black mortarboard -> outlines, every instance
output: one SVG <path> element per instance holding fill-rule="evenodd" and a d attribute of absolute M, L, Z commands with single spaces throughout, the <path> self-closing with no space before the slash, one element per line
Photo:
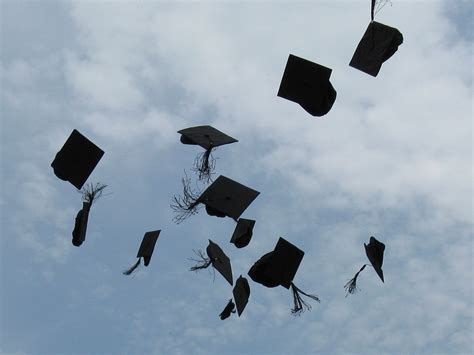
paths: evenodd
<path fill-rule="evenodd" d="M 199 145 L 206 150 L 210 148 L 216 147 L 232 143 L 238 142 L 238 140 L 232 137 L 231 137 L 209 125 L 205 125 L 201 126 L 191 127 L 177 131 L 182 135 L 180 139 L 183 144 Z"/>
<path fill-rule="evenodd" d="M 294 55 L 290 54 L 287 62 L 278 93 L 278 96 L 300 104 L 307 112 L 314 116 L 322 116 L 328 113 L 332 107 L 337 95 L 336 91 L 333 87 L 329 80 L 331 75 L 332 69 L 320 65 Z"/>
<path fill-rule="evenodd" d="M 51 165 L 53 168 L 55 175 L 62 180 L 68 181 L 78 189 L 81 189 L 83 185 L 86 181 L 102 157 L 104 152 L 92 142 L 75 129 L 74 129 L 62 148 L 56 155 Z"/>
<path fill-rule="evenodd" d="M 292 314 L 300 314 L 304 309 L 305 306 L 308 311 L 312 307 L 301 298 L 301 294 L 319 302 L 319 298 L 314 295 L 308 294 L 298 288 L 293 282 L 295 275 L 304 256 L 304 252 L 283 238 L 279 238 L 276 246 L 273 251 L 262 256 L 251 268 L 248 273 L 252 280 L 265 286 L 270 288 L 280 285 L 288 289 L 291 288 L 293 294 L 294 306 L 292 310 Z"/>
<path fill-rule="evenodd" d="M 85 241 L 88 222 L 89 213 L 92 205 L 96 200 L 102 196 L 103 190 L 108 186 L 103 184 L 99 183 L 94 184 L 88 183 L 78 192 L 82 194 L 83 204 L 82 209 L 78 211 L 75 221 L 75 225 L 72 234 L 72 245 L 79 247 Z"/>
<path fill-rule="evenodd" d="M 223 311 L 221 312 L 219 316 L 221 320 L 224 320 L 228 318 L 233 313 L 235 313 L 235 305 L 231 298 L 227 304 Z"/>
<path fill-rule="evenodd" d="M 205 180 L 210 181 L 215 165 L 215 161 L 212 157 L 211 153 L 213 149 L 219 146 L 237 142 L 239 141 L 208 125 L 192 127 L 178 131 L 181 135 L 180 141 L 184 144 L 198 145 L 205 149 L 205 152 L 198 155 L 195 160 L 194 169 L 199 174 L 199 180 Z"/>
<path fill-rule="evenodd" d="M 207 213 L 212 216 L 223 217 L 227 216 L 232 218 L 236 221 L 261 192 L 259 192 L 237 182 L 221 175 L 198 197 L 196 193 L 192 192 L 189 186 L 190 182 L 189 179 L 183 179 L 183 196 L 180 197 L 174 196 L 174 202 L 171 206 L 174 211 L 178 213 L 173 220 L 177 223 L 179 223 L 191 215 L 197 213 L 198 205 L 202 203 L 206 206 Z"/>
<path fill-rule="evenodd" d="M 238 248 L 242 248 L 248 245 L 251 239 L 253 233 L 253 229 L 256 221 L 254 220 L 239 218 L 231 239 L 230 242 L 234 244 Z"/>
<path fill-rule="evenodd" d="M 372 236 L 370 238 L 369 244 L 364 244 L 366 254 L 368 258 L 374 269 L 382 281 L 384 283 L 384 277 L 382 268 L 385 245 Z M 346 283 L 344 287 L 347 291 L 347 295 L 356 293 L 358 289 L 357 286 L 357 279 L 359 275 L 365 268 L 369 264 L 364 264 L 351 280 Z"/>
<path fill-rule="evenodd" d="M 201 258 L 199 259 L 190 259 L 197 262 L 197 264 L 189 269 L 191 271 L 195 271 L 209 267 L 211 265 L 233 286 L 233 281 L 232 270 L 230 260 L 221 248 L 215 243 L 209 240 L 209 244 L 206 249 L 207 257 L 205 257 L 201 250 L 195 253 Z"/>
<path fill-rule="evenodd" d="M 386 61 L 397 51 L 399 46 L 403 43 L 403 37 L 398 29 L 373 21 L 368 26 L 361 40 L 358 45 L 349 65 L 355 68 L 375 77 L 377 76 L 381 68 L 382 64 Z"/>
<path fill-rule="evenodd" d="M 250 205 L 260 193 L 259 192 L 226 177 L 221 175 L 204 191 L 198 199 L 198 201 L 206 206 L 206 210 L 209 215 L 214 215 L 220 217 L 227 216 L 237 220 L 240 216 Z"/>
<path fill-rule="evenodd" d="M 150 262 L 154 249 L 157 240 L 160 234 L 161 230 L 156 230 L 147 232 L 146 232 L 143 238 L 137 254 L 138 261 L 131 267 L 123 272 L 124 275 L 130 275 L 140 264 L 141 258 L 143 258 L 145 266 L 148 266 Z"/>
<path fill-rule="evenodd" d="M 383 283 L 384 279 L 382 267 L 385 247 L 386 246 L 371 235 L 370 241 L 368 245 L 364 243 L 366 254 L 368 258 Z"/>
<path fill-rule="evenodd" d="M 248 302 L 248 300 L 250 296 L 250 287 L 248 282 L 247 279 L 242 277 L 242 275 L 236 280 L 236 284 L 233 290 L 233 294 L 237 309 L 238 314 L 240 318 L 240 316 L 245 308 Z"/>

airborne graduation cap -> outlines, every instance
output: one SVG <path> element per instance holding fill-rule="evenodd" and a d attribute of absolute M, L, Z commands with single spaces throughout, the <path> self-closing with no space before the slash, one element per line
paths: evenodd
<path fill-rule="evenodd" d="M 204 204 L 208 215 L 220 217 L 231 217 L 236 221 L 260 193 L 227 177 L 221 175 L 200 195 L 192 190 L 190 186 L 190 179 L 183 178 L 183 196 L 174 196 L 171 208 L 177 213 L 173 220 L 177 223 L 181 222 L 191 215 L 196 214 L 200 204 Z"/>
<path fill-rule="evenodd" d="M 143 258 L 145 266 L 148 266 L 151 260 L 152 255 L 155 247 L 156 242 L 160 234 L 161 230 L 152 231 L 146 232 L 143 238 L 137 254 L 138 261 L 132 266 L 128 269 L 122 272 L 125 275 L 130 275 L 140 264 L 142 258 Z"/>
<path fill-rule="evenodd" d="M 190 271 L 196 271 L 207 268 L 212 265 L 212 267 L 218 271 L 232 286 L 233 284 L 232 270 L 230 260 L 221 248 L 215 243 L 209 240 L 209 244 L 206 249 L 207 257 L 200 251 L 196 252 L 199 258 L 200 259 L 190 259 L 198 263 L 196 265 L 190 268 Z"/>
<path fill-rule="evenodd" d="M 184 144 L 198 145 L 205 149 L 205 152 L 201 153 L 195 158 L 194 169 L 198 174 L 199 180 L 203 180 L 209 182 L 215 166 L 215 161 L 212 156 L 212 150 L 216 147 L 237 142 L 239 141 L 234 138 L 229 136 L 209 125 L 204 125 L 183 129 L 177 132 L 181 134 L 180 142 Z"/>
<path fill-rule="evenodd" d="M 96 200 L 102 196 L 103 190 L 108 186 L 100 183 L 93 184 L 89 183 L 80 190 L 79 191 L 82 195 L 83 205 L 82 209 L 78 211 L 75 220 L 75 225 L 72 234 L 72 244 L 78 248 L 85 240 L 88 220 L 90 209 L 92 205 Z"/>
<path fill-rule="evenodd" d="M 239 218 L 230 242 L 234 244 L 238 248 L 242 248 L 248 245 L 250 241 L 253 234 L 253 229 L 256 221 L 254 220 Z"/>
<path fill-rule="evenodd" d="M 336 91 L 329 80 L 331 75 L 332 69 L 320 65 L 294 55 L 290 54 L 287 62 L 278 93 L 278 96 L 297 103 L 313 116 L 322 116 L 328 113 L 332 107 L 337 95 Z"/>
<path fill-rule="evenodd" d="M 75 129 L 74 129 L 61 149 L 56 155 L 51 165 L 56 176 L 62 180 L 68 181 L 78 189 L 80 190 L 102 157 L 105 152 L 101 149 Z"/>
<path fill-rule="evenodd" d="M 267 287 L 272 288 L 280 285 L 288 289 L 292 290 L 294 306 L 291 311 L 293 315 L 298 315 L 304 311 L 305 307 L 308 311 L 312 307 L 303 300 L 301 294 L 314 300 L 320 302 L 319 298 L 314 295 L 308 294 L 299 289 L 293 282 L 295 276 L 304 255 L 304 252 L 283 238 L 279 238 L 276 246 L 273 251 L 262 256 L 251 268 L 248 273 L 252 280 Z"/>
<path fill-rule="evenodd" d="M 226 306 L 219 316 L 223 320 L 229 317 L 233 313 L 235 313 L 235 308 L 237 305 L 237 311 L 239 318 L 244 310 L 248 302 L 250 295 L 250 287 L 247 279 L 241 275 L 236 281 L 233 291 L 233 296 L 235 301 L 235 305 L 232 299 L 229 300 Z"/>
<path fill-rule="evenodd" d="M 372 0 L 371 9 L 371 21 L 358 45 L 349 65 L 366 73 L 375 77 L 377 76 L 381 68 L 382 64 L 386 61 L 397 51 L 399 46 L 403 43 L 403 37 L 399 30 L 395 28 L 374 21 L 374 15 L 388 2 L 385 0 Z"/>
<path fill-rule="evenodd" d="M 369 244 L 364 244 L 366 254 L 371 264 L 378 275 L 384 283 L 384 277 L 382 268 L 385 245 L 372 236 L 371 235 Z M 359 275 L 365 268 L 368 264 L 364 264 L 361 268 L 350 281 L 346 283 L 344 287 L 347 291 L 347 295 L 356 293 L 358 289 L 356 282 Z"/>

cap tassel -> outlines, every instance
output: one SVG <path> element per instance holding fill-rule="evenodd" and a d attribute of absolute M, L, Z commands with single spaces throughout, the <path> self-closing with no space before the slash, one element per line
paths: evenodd
<path fill-rule="evenodd" d="M 194 166 L 194 171 L 198 174 L 198 178 L 200 181 L 204 181 L 208 183 L 212 181 L 212 176 L 214 173 L 216 160 L 212 155 L 212 151 L 214 147 L 210 146 L 204 153 L 199 153 L 195 159 Z"/>
<path fill-rule="evenodd" d="M 222 312 L 219 316 L 221 320 L 223 320 L 229 317 L 232 313 L 236 313 L 235 309 L 235 305 L 231 298 L 228 303 Z"/>
<path fill-rule="evenodd" d="M 100 183 L 96 183 L 95 185 L 91 183 L 87 183 L 81 190 L 78 191 L 82 194 L 83 201 L 86 202 L 90 203 L 91 206 L 94 201 L 95 201 L 101 197 L 103 193 L 103 191 L 107 186 L 107 185 Z"/>
<path fill-rule="evenodd" d="M 182 179 L 183 191 L 182 195 L 174 195 L 170 207 L 176 214 L 173 220 L 176 224 L 179 224 L 192 215 L 197 214 L 198 212 L 198 206 L 200 202 L 197 201 L 200 195 L 199 191 L 193 190 L 191 186 L 191 179 L 187 177 L 186 172 L 184 177 Z"/>
<path fill-rule="evenodd" d="M 292 289 L 294 303 L 294 307 L 291 311 L 292 314 L 296 316 L 299 315 L 304 312 L 304 308 L 308 309 L 306 310 L 311 310 L 311 305 L 305 302 L 302 298 L 300 294 L 301 294 L 310 298 L 318 302 L 319 304 L 320 300 L 317 295 L 314 295 L 308 294 L 299 289 L 294 283 L 291 283 L 291 291 Z"/>
<path fill-rule="evenodd" d="M 197 271 L 201 269 L 205 269 L 209 267 L 212 263 L 212 260 L 204 255 L 204 253 L 200 250 L 198 251 L 194 251 L 195 253 L 201 259 L 189 259 L 196 262 L 196 265 L 190 268 L 190 271 Z"/>
<path fill-rule="evenodd" d="M 346 283 L 344 287 L 347 292 L 346 297 L 350 294 L 355 294 L 358 290 L 356 282 L 357 282 L 357 278 L 359 275 L 365 268 L 368 264 L 364 264 L 360 269 L 350 281 Z"/>
<path fill-rule="evenodd" d="M 128 269 L 122 272 L 123 274 L 127 276 L 130 275 L 137 269 L 141 262 L 141 258 L 138 258 L 138 261 L 132 266 Z"/>
<path fill-rule="evenodd" d="M 373 22 L 376 15 L 388 4 L 390 4 L 390 6 L 392 6 L 392 2 L 389 0 L 371 0 L 371 21 Z"/>

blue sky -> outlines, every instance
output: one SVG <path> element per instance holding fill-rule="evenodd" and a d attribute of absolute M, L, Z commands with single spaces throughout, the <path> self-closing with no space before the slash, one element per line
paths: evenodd
<path fill-rule="evenodd" d="M 229 354 L 464 354 L 473 353 L 472 136 L 472 3 L 468 1 L 393 1 L 375 19 L 402 31 L 405 41 L 375 79 L 347 65 L 370 19 L 369 1 L 320 1 L 302 2 L 256 1 L 197 2 L 1 1 L 1 296 L 0 351 L 5 354 Z M 209 217 L 203 212 L 176 226 L 169 204 L 199 148 L 179 144 L 178 129 L 208 123 L 238 139 L 238 143 L 217 149 L 217 172 L 262 192 L 242 217 L 258 220 L 249 247 L 237 250 L 229 241 L 235 225 L 232 220 Z M 251 296 L 243 316 L 221 321 L 218 316 L 231 296 L 232 290 L 222 277 L 190 272 L 192 249 L 204 249 L 209 238 L 220 244 L 231 258 L 234 276 L 245 275 L 255 260 L 272 249 L 281 235 L 307 252 L 294 281 L 301 289 L 318 294 L 322 301 L 300 317 L 291 317 L 291 293 L 283 288 L 268 289 L 251 281 Z M 75 127 L 106 151 L 89 181 L 107 183 L 109 194 L 92 207 L 86 241 L 79 249 L 71 245 L 71 231 L 81 200 L 73 186 L 56 178 L 50 166 L 55 154 Z M 289 52 L 334 69 L 330 80 L 339 94 L 331 111 L 323 118 L 313 118 L 295 104 L 275 96 Z M 366 260 L 363 244 L 373 235 L 386 244 L 383 285 L 371 269 L 360 275 L 360 294 L 346 298 L 343 286 Z M 120 272 L 133 262 L 144 232 L 162 229 L 150 266 L 129 278 Z"/>

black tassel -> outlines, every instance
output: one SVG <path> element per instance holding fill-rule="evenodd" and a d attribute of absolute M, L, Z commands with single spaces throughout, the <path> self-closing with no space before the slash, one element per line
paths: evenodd
<path fill-rule="evenodd" d="M 90 183 L 88 183 L 80 190 L 79 191 L 82 195 L 83 201 L 88 202 L 91 206 L 93 202 L 101 197 L 103 193 L 103 191 L 107 186 L 107 185 L 99 183 L 94 184 Z"/>
<path fill-rule="evenodd" d="M 195 159 L 194 166 L 193 170 L 198 174 L 199 181 L 203 181 L 207 183 L 212 182 L 212 175 L 214 174 L 215 166 L 215 160 L 212 155 L 213 148 L 211 145 L 205 152 L 198 154 Z"/>
<path fill-rule="evenodd" d="M 303 312 L 305 307 L 307 310 L 311 310 L 311 305 L 305 302 L 302 298 L 300 294 L 304 295 L 318 302 L 319 304 L 320 300 L 317 295 L 314 295 L 308 294 L 299 289 L 297 286 L 292 283 L 291 284 L 291 288 L 293 295 L 294 302 L 294 306 L 291 312 L 294 316 L 299 315 Z"/>
<path fill-rule="evenodd" d="M 196 191 L 191 188 L 191 179 L 186 176 L 182 178 L 183 191 L 182 195 L 175 195 L 170 206 L 171 208 L 176 214 L 173 220 L 177 225 L 182 222 L 190 216 L 198 213 L 199 202 L 197 202 L 200 195 L 200 191 Z"/>
<path fill-rule="evenodd" d="M 141 260 L 141 258 L 139 258 L 137 262 L 132 266 L 128 269 L 122 272 L 123 274 L 128 276 L 129 275 L 130 275 L 137 269 L 140 264 Z"/>
<path fill-rule="evenodd" d="M 360 272 L 362 272 L 368 264 L 364 264 L 361 268 L 350 281 L 347 282 L 344 287 L 347 292 L 346 297 L 350 294 L 354 294 L 358 291 L 357 284 L 357 277 L 359 276 Z"/>
<path fill-rule="evenodd" d="M 229 317 L 230 317 L 231 314 L 236 312 L 234 308 L 235 308 L 235 305 L 231 298 L 225 308 L 219 316 L 221 320 L 223 320 Z"/>
<path fill-rule="evenodd" d="M 199 259 L 189 259 L 196 262 L 196 265 L 190 268 L 190 271 L 196 271 L 202 269 L 208 268 L 212 263 L 212 260 L 204 255 L 204 253 L 200 250 L 198 251 L 194 251 L 197 256 L 198 254 Z"/>

